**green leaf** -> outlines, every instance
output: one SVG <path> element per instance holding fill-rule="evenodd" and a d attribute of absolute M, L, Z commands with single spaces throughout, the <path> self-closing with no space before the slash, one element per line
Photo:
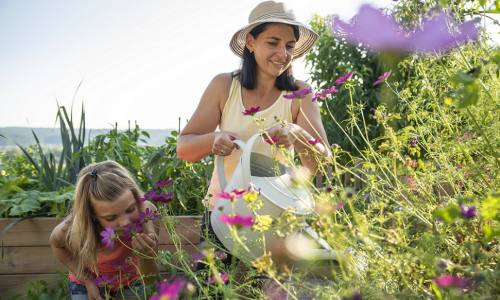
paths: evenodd
<path fill-rule="evenodd" d="M 486 220 L 495 220 L 500 221 L 500 197 L 496 195 L 489 195 L 487 198 L 480 202 L 482 203 L 480 207 L 480 215 Z"/>
<path fill-rule="evenodd" d="M 460 108 L 464 108 L 468 106 L 476 104 L 479 98 L 479 95 L 480 87 L 477 81 L 474 81 L 474 82 L 467 84 L 462 88 L 458 91 L 459 95 L 457 106 Z"/>
<path fill-rule="evenodd" d="M 457 204 L 453 204 L 443 208 L 437 209 L 434 213 L 435 217 L 439 218 L 448 223 L 452 223 L 460 214 L 460 209 Z"/>
<path fill-rule="evenodd" d="M 456 83 L 468 84 L 474 82 L 475 78 L 472 76 L 468 74 L 461 71 L 460 71 L 452 77 L 452 80 Z"/>

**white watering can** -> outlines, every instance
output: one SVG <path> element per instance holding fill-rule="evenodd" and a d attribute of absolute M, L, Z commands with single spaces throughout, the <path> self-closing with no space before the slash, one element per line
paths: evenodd
<path fill-rule="evenodd" d="M 240 160 L 233 173 L 231 179 L 227 182 L 224 173 L 224 160 L 222 156 L 217 156 L 217 172 L 221 191 L 230 192 L 236 189 L 247 189 L 251 186 L 258 191 L 263 202 L 262 208 L 255 212 L 259 215 L 268 215 L 275 219 L 279 217 L 286 209 L 290 209 L 294 214 L 301 216 L 310 215 L 313 211 L 314 205 L 312 196 L 307 188 L 292 184 L 292 177 L 288 168 L 269 157 L 252 151 L 255 142 L 262 139 L 260 134 L 255 134 L 245 143 L 240 140 L 233 141 L 241 148 L 241 155 Z M 219 198 L 215 202 L 210 221 L 214 231 L 218 238 L 233 255 L 244 261 L 249 262 L 263 255 L 268 245 L 264 245 L 263 234 L 267 243 L 278 237 L 270 230 L 263 233 L 254 231 L 250 228 L 242 228 L 238 230 L 238 236 L 242 238 L 244 246 L 234 242 L 228 225 L 220 221 L 220 215 L 253 215 L 253 212 L 249 209 L 245 200 L 237 197 L 233 202 L 227 199 Z M 334 251 L 314 230 L 304 223 L 301 230 L 300 234 L 304 234 L 316 241 L 322 249 L 311 249 L 310 256 L 316 259 L 326 259 L 331 260 L 336 258 Z"/>

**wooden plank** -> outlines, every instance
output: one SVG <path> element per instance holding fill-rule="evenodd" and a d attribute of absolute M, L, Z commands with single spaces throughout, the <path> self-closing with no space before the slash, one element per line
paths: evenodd
<path fill-rule="evenodd" d="M 5 274 L 0 276 L 0 299 L 11 299 L 18 294 L 25 296 L 30 286 L 34 281 L 43 280 L 48 283 L 49 287 L 52 288 L 57 285 L 58 280 L 62 278 L 59 274 Z"/>
<path fill-rule="evenodd" d="M 48 240 L 53 228 L 62 221 L 61 219 L 51 218 L 35 218 L 31 219 L 25 220 L 13 226 L 3 235 L 2 240 L 3 246 L 49 246 Z M 196 244 L 199 240 L 199 228 L 200 216 L 175 216 L 176 228 L 175 230 L 179 236 L 183 237 L 181 243 Z M 162 226 L 160 232 L 160 244 L 173 244 L 173 243 L 169 235 L 165 230 L 164 226 Z M 10 224 L 18 220 L 19 219 L 0 219 L 0 232 Z"/>
<path fill-rule="evenodd" d="M 52 252 L 50 247 L 37 246 L 35 247 L 3 247 L 3 257 L 0 261 L 0 274 L 22 274 L 45 273 L 54 273 L 58 271 L 66 272 L 66 268 L 56 259 Z M 186 251 L 191 254 L 198 250 L 195 245 L 184 244 L 186 245 L 181 245 L 181 249 Z M 178 251 L 174 245 L 160 245 L 159 249 L 162 249 L 174 252 Z"/>

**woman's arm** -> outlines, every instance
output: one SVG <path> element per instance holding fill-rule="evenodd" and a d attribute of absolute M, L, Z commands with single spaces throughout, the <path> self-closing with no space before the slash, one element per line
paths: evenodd
<path fill-rule="evenodd" d="M 286 126 L 278 125 L 266 131 L 272 137 L 277 138 L 277 143 L 286 147 L 293 146 L 300 156 L 302 164 L 310 170 L 313 174 L 317 174 L 318 160 L 323 160 L 331 155 L 327 138 L 321 119 L 319 107 L 316 102 L 312 102 L 312 95 L 309 94 L 298 99 L 294 99 L 292 105 L 292 110 L 294 113 L 294 124 L 287 124 Z M 298 81 L 299 88 L 303 89 L 308 87 L 305 83 Z M 316 144 L 312 145 L 313 140 L 317 140 Z"/>
<path fill-rule="evenodd" d="M 228 97 L 231 81 L 231 73 L 217 75 L 209 84 L 204 93 L 196 110 L 187 124 L 180 134 L 177 143 L 177 154 L 179 158 L 192 162 L 197 161 L 208 155 L 210 155 L 214 146 L 214 141 L 219 140 L 221 147 L 234 148 L 234 145 L 231 140 L 231 136 L 237 138 L 234 133 L 226 132 L 214 132 L 219 124 L 224 104 Z"/>

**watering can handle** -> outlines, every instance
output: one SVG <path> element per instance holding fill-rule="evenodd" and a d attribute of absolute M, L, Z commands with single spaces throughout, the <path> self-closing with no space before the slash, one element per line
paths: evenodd
<path fill-rule="evenodd" d="M 227 184 L 227 181 L 225 177 L 224 166 L 224 156 L 222 156 L 216 155 L 217 171 L 218 178 L 221 192 L 224 191 L 225 188 Z M 243 152 L 245 148 L 245 144 L 243 141 L 239 140 L 234 140 L 233 143 L 237 144 L 240 148 Z"/>
<path fill-rule="evenodd" d="M 234 140 L 233 142 L 239 146 L 242 152 L 241 153 L 242 177 L 243 183 L 250 183 L 250 175 L 251 177 L 250 168 L 250 162 L 253 146 L 258 139 L 261 135 L 257 133 L 249 138 L 246 144 L 240 140 Z M 217 164 L 217 171 L 220 187 L 221 192 L 226 188 L 227 182 L 224 171 L 224 156 L 216 156 Z M 240 187 L 243 188 L 249 188 L 248 187 Z"/>

